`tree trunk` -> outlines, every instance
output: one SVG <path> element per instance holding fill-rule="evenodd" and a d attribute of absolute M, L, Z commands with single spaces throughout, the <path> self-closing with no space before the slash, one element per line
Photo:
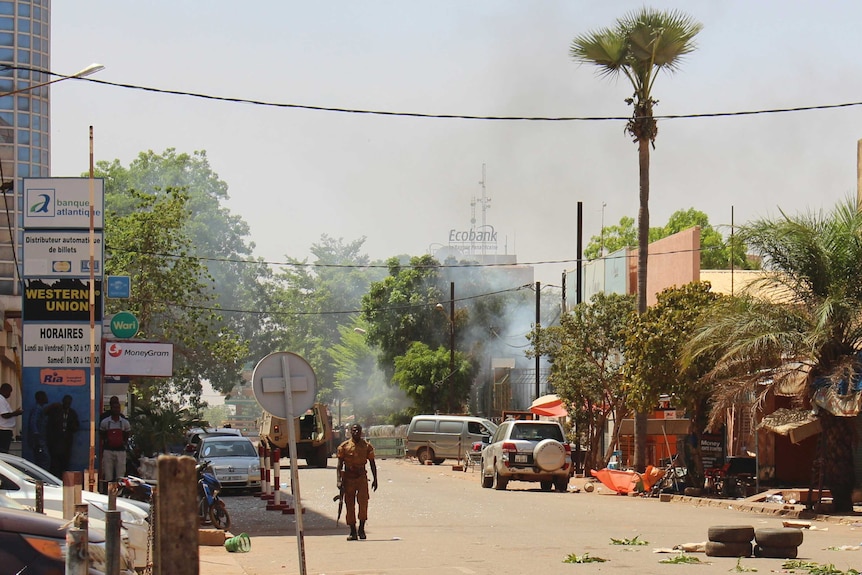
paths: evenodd
<path fill-rule="evenodd" d="M 647 271 L 649 236 L 649 192 L 650 180 L 649 176 L 650 160 L 650 140 L 645 137 L 641 137 L 638 142 L 639 170 L 639 186 L 638 245 L 637 298 L 639 315 L 647 310 Z M 639 472 L 644 472 L 646 467 L 646 449 L 648 412 L 639 412 L 634 417 L 634 469 Z"/>
<path fill-rule="evenodd" d="M 854 418 L 835 416 L 824 411 L 820 416 L 824 436 L 823 451 L 820 455 L 824 486 L 832 492 L 834 512 L 853 511 L 852 493 L 855 482 L 853 459 Z"/>

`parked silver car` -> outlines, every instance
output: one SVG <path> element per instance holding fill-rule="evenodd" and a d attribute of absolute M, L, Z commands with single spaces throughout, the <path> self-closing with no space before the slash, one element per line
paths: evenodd
<path fill-rule="evenodd" d="M 221 435 L 208 436 L 204 435 L 201 439 L 196 452 L 196 460 L 201 461 L 210 461 L 209 467 L 220 482 L 223 489 L 237 488 L 258 490 L 261 486 L 260 458 L 257 449 L 251 440 L 243 436 Z"/>
<path fill-rule="evenodd" d="M 481 452 L 480 478 L 483 489 L 493 487 L 499 490 L 505 490 L 509 481 L 526 481 L 539 482 L 543 491 L 550 491 L 552 487 L 561 492 L 567 492 L 569 477 L 569 469 L 571 462 L 571 447 L 565 440 L 563 428 L 559 423 L 552 421 L 526 420 L 511 420 L 502 422 Z"/>

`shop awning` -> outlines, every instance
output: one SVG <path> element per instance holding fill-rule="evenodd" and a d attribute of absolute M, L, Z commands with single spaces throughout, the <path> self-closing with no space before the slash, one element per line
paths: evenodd
<path fill-rule="evenodd" d="M 533 401 L 530 407 L 530 412 L 537 415 L 557 418 L 564 417 L 568 415 L 567 411 L 561 399 L 555 394 L 548 394 L 540 397 Z"/>
<path fill-rule="evenodd" d="M 781 435 L 788 436 L 793 443 L 797 443 L 822 431 L 820 420 L 808 410 L 795 410 L 780 408 L 764 416 L 758 427 Z"/>

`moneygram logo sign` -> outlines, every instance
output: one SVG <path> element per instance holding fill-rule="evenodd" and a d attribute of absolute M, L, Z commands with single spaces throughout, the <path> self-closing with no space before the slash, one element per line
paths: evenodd
<path fill-rule="evenodd" d="M 113 342 L 109 344 L 106 351 L 104 370 L 106 376 L 135 376 L 158 377 L 171 377 L 173 373 L 173 345 L 164 343 L 130 341 L 126 342 Z"/>

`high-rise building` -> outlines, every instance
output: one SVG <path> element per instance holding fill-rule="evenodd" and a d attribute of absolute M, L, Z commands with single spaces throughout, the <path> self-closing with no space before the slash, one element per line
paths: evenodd
<path fill-rule="evenodd" d="M 19 296 L 8 299 L 12 309 L 2 300 L 3 311 L 20 310 L 20 287 L 23 198 L 17 193 L 22 177 L 48 177 L 50 173 L 50 85 L 34 87 L 52 80 L 49 74 L 35 70 L 50 71 L 50 0 L 0 0 L 0 183 L 6 210 L 0 221 L 0 296 Z"/>
<path fill-rule="evenodd" d="M 21 384 L 21 313 L 22 305 L 21 288 L 23 225 L 23 199 L 19 193 L 23 177 L 50 177 L 50 85 L 39 86 L 50 81 L 50 21 L 50 0 L 0 0 L 0 191 L 5 209 L 0 215 L 0 328 L 0 379 L 13 385 L 13 403 L 20 406 L 23 398 Z"/>

